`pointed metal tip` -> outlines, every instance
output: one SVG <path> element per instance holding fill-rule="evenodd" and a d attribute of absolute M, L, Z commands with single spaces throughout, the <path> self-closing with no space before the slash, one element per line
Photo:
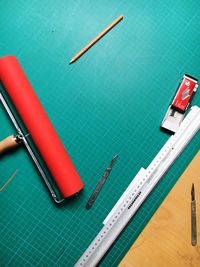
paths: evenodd
<path fill-rule="evenodd" d="M 192 187 L 191 191 L 194 192 L 194 183 L 192 183 Z"/>
<path fill-rule="evenodd" d="M 69 63 L 70 64 L 72 64 L 74 62 L 73 58 Z"/>
<path fill-rule="evenodd" d="M 113 158 L 110 165 L 111 167 L 112 168 L 116 162 L 118 158 L 118 154 L 116 154 Z"/>
<path fill-rule="evenodd" d="M 192 183 L 192 187 L 191 191 L 192 201 L 195 200 L 195 190 L 194 183 Z"/>
<path fill-rule="evenodd" d="M 119 156 L 117 153 L 113 158 L 113 159 L 117 159 Z"/>

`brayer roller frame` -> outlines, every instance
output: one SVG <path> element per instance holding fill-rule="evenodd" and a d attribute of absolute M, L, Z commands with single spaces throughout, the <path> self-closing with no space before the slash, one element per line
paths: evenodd
<path fill-rule="evenodd" d="M 15 56 L 8 56 L 6 57 L 0 58 L 0 79 L 17 112 L 21 118 L 25 126 L 28 131 L 33 142 L 40 154 L 49 171 L 54 179 L 57 186 L 63 197 L 62 199 L 58 198 L 53 187 L 50 183 L 48 177 L 39 161 L 30 144 L 25 133 L 20 126 L 4 95 L 0 91 L 0 99 L 15 127 L 17 131 L 17 135 L 15 138 L 17 143 L 21 142 L 24 144 L 33 160 L 50 192 L 53 199 L 56 203 L 62 202 L 65 198 L 73 195 L 79 192 L 83 188 L 83 184 L 66 151 L 45 112 L 39 100 L 33 90 L 20 65 Z"/>
<path fill-rule="evenodd" d="M 8 104 L 1 93 L 0 94 L 0 98 L 2 103 L 8 114 L 16 129 L 18 134 L 12 138 L 10 137 L 8 137 L 8 141 L 7 146 L 5 145 L 6 146 L 5 149 L 11 147 L 11 148 L 14 147 L 23 142 L 23 143 L 26 147 L 30 155 L 38 169 L 48 189 L 49 190 L 54 201 L 59 204 L 60 203 L 64 201 L 64 198 L 60 199 L 58 199 L 55 192 L 53 188 L 49 182 L 47 177 L 45 173 L 35 154 L 29 144 L 27 140 L 25 135 L 23 134 L 22 130 L 18 124 L 16 119 L 10 108 Z M 14 143 L 15 141 L 16 145 Z"/>

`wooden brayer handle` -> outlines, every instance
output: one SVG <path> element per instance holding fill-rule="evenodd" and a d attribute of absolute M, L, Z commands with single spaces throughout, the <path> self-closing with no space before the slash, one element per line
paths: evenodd
<path fill-rule="evenodd" d="M 17 138 L 13 135 L 9 136 L 8 137 L 1 141 L 0 142 L 0 154 L 1 154 L 6 151 L 16 147 L 18 146 Z"/>

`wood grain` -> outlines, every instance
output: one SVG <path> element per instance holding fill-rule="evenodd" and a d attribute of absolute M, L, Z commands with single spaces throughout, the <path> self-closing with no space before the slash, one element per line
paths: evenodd
<path fill-rule="evenodd" d="M 200 150 L 195 157 L 176 184 L 169 194 L 136 241 L 119 265 L 119 267 L 180 267 L 200 267 Z M 197 209 L 197 246 L 193 247 L 191 244 L 191 188 L 193 182 L 195 185 Z"/>

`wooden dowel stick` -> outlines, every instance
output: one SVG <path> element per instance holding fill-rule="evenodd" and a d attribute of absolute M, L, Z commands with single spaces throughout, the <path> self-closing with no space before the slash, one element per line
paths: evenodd
<path fill-rule="evenodd" d="M 115 20 L 107 27 L 97 36 L 90 42 L 81 50 L 71 59 L 70 64 L 71 64 L 77 60 L 79 58 L 89 49 L 97 42 L 107 33 L 117 24 L 123 19 L 123 16 L 120 16 Z"/>

